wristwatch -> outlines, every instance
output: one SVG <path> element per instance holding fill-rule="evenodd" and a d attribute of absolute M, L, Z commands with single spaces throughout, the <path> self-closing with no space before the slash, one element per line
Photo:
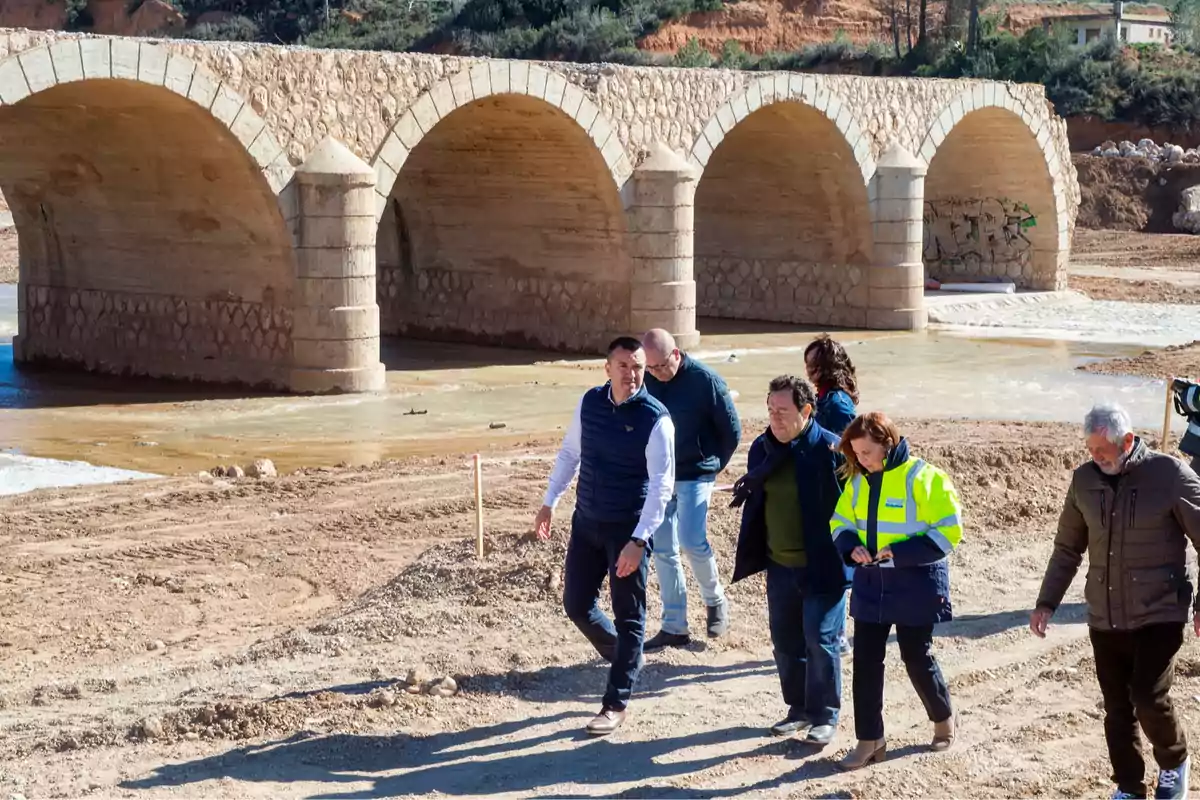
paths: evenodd
<path fill-rule="evenodd" d="M 646 541 L 642 539 L 631 537 L 631 542 L 640 548 L 644 549 L 646 546 Z"/>

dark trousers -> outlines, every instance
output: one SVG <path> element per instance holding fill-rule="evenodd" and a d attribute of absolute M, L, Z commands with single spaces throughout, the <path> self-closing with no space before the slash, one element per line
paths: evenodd
<path fill-rule="evenodd" d="M 649 553 L 644 552 L 638 569 L 624 579 L 616 575 L 616 564 L 619 553 L 629 542 L 637 523 L 599 523 L 582 518 L 577 512 L 572 520 L 572 528 L 566 557 L 563 601 L 566 614 L 588 639 L 603 658 L 611 662 L 608 684 L 603 700 L 603 707 L 619 710 L 626 708 L 639 672 L 644 638 L 646 607 L 646 589 Z M 607 575 L 614 618 L 610 619 L 598 606 L 599 594 Z"/>
<path fill-rule="evenodd" d="M 787 567 L 771 562 L 767 568 L 766 585 L 770 633 L 784 701 L 789 707 L 788 718 L 808 721 L 813 726 L 838 724 L 841 705 L 841 661 L 839 639 L 845 620 L 845 593 L 827 594 L 813 593 L 806 588 L 806 569 Z"/>
<path fill-rule="evenodd" d="M 1192 470 L 1198 474 L 1200 474 L 1200 456 L 1195 456 L 1191 462 L 1191 466 Z"/>
<path fill-rule="evenodd" d="M 1115 782 L 1122 791 L 1139 795 L 1145 794 L 1145 764 L 1141 752 L 1138 723 L 1152 745 L 1154 757 L 1160 769 L 1176 769 L 1188 758 L 1185 733 L 1176 718 L 1169 694 L 1173 679 L 1175 656 L 1183 643 L 1184 625 L 1177 623 L 1151 625 L 1129 631 L 1090 631 L 1098 678 L 1105 706 L 1105 734 Z"/>
<path fill-rule="evenodd" d="M 872 623 L 856 619 L 853 652 L 853 692 L 856 736 L 860 740 L 877 740 L 884 738 L 883 704 L 886 646 L 892 625 L 888 623 Z M 931 722 L 944 722 L 953 715 L 948 687 L 932 652 L 933 626 L 910 627 L 897 625 L 896 630 L 901 656 L 913 686 L 925 708 Z"/>

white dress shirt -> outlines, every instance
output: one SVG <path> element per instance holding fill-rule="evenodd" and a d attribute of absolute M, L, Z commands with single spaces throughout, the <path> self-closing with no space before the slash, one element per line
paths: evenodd
<path fill-rule="evenodd" d="M 674 494 L 675 456 L 673 420 L 665 413 L 656 423 L 649 436 L 645 452 L 649 481 L 648 491 L 633 538 L 648 541 L 664 520 L 666 508 Z M 581 458 L 581 411 L 583 402 L 581 398 L 557 456 L 544 499 L 544 505 L 554 508 L 577 475 Z M 612 402 L 611 388 L 607 398 Z"/>

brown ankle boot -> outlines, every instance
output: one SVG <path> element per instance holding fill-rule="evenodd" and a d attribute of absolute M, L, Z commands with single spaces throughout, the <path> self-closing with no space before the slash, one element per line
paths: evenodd
<path fill-rule="evenodd" d="M 848 753 L 838 764 L 839 768 L 846 771 L 858 770 L 872 763 L 882 762 L 886 754 L 886 739 L 878 740 L 859 740 L 855 748 Z"/>
<path fill-rule="evenodd" d="M 956 733 L 955 717 L 953 715 L 945 721 L 934 724 L 934 735 L 931 747 L 932 751 L 944 751 L 949 749 L 952 745 L 955 739 Z"/>

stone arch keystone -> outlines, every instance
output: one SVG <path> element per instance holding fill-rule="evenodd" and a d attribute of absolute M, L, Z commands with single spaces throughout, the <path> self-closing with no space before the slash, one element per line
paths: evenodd
<path fill-rule="evenodd" d="M 702 171 L 721 142 L 742 120 L 761 108 L 780 102 L 799 102 L 811 107 L 829 119 L 841 134 L 852 152 L 866 185 L 875 170 L 875 163 L 871 155 L 869 138 L 863 133 L 850 107 L 831 92 L 821 86 L 813 76 L 782 73 L 754 80 L 747 88 L 724 103 L 709 120 L 695 141 L 688 159 Z"/>
<path fill-rule="evenodd" d="M 294 171 L 277 140 L 249 102 L 205 67 L 158 44 L 134 39 L 98 37 L 94 38 L 68 38 L 10 55 L 0 62 L 0 105 L 11 105 L 61 84 L 92 80 L 125 80 L 164 88 L 203 108 L 240 142 L 274 192 L 278 195 L 291 178 Z"/>
<path fill-rule="evenodd" d="M 1060 176 L 1062 160 L 1055 147 L 1054 116 L 1034 113 L 1026 103 L 1010 94 L 1003 85 L 989 82 L 963 91 L 946 104 L 929 128 L 922 142 L 918 157 L 927 165 L 931 164 L 938 149 L 958 124 L 973 112 L 983 109 L 996 109 L 1008 112 L 1026 127 L 1041 153 L 1052 186 L 1057 226 L 1059 252 L 1065 252 L 1070 244 L 1071 212 L 1066 189 Z"/>
<path fill-rule="evenodd" d="M 634 170 L 615 127 L 583 91 L 557 73 L 531 63 L 511 61 L 488 61 L 477 64 L 437 83 L 417 99 L 392 127 L 372 162 L 376 172 L 376 222 L 380 220 L 400 170 L 411 152 L 438 122 L 460 107 L 491 96 L 506 94 L 519 94 L 542 100 L 559 109 L 578 124 L 600 152 L 618 189 L 622 187 Z"/>

